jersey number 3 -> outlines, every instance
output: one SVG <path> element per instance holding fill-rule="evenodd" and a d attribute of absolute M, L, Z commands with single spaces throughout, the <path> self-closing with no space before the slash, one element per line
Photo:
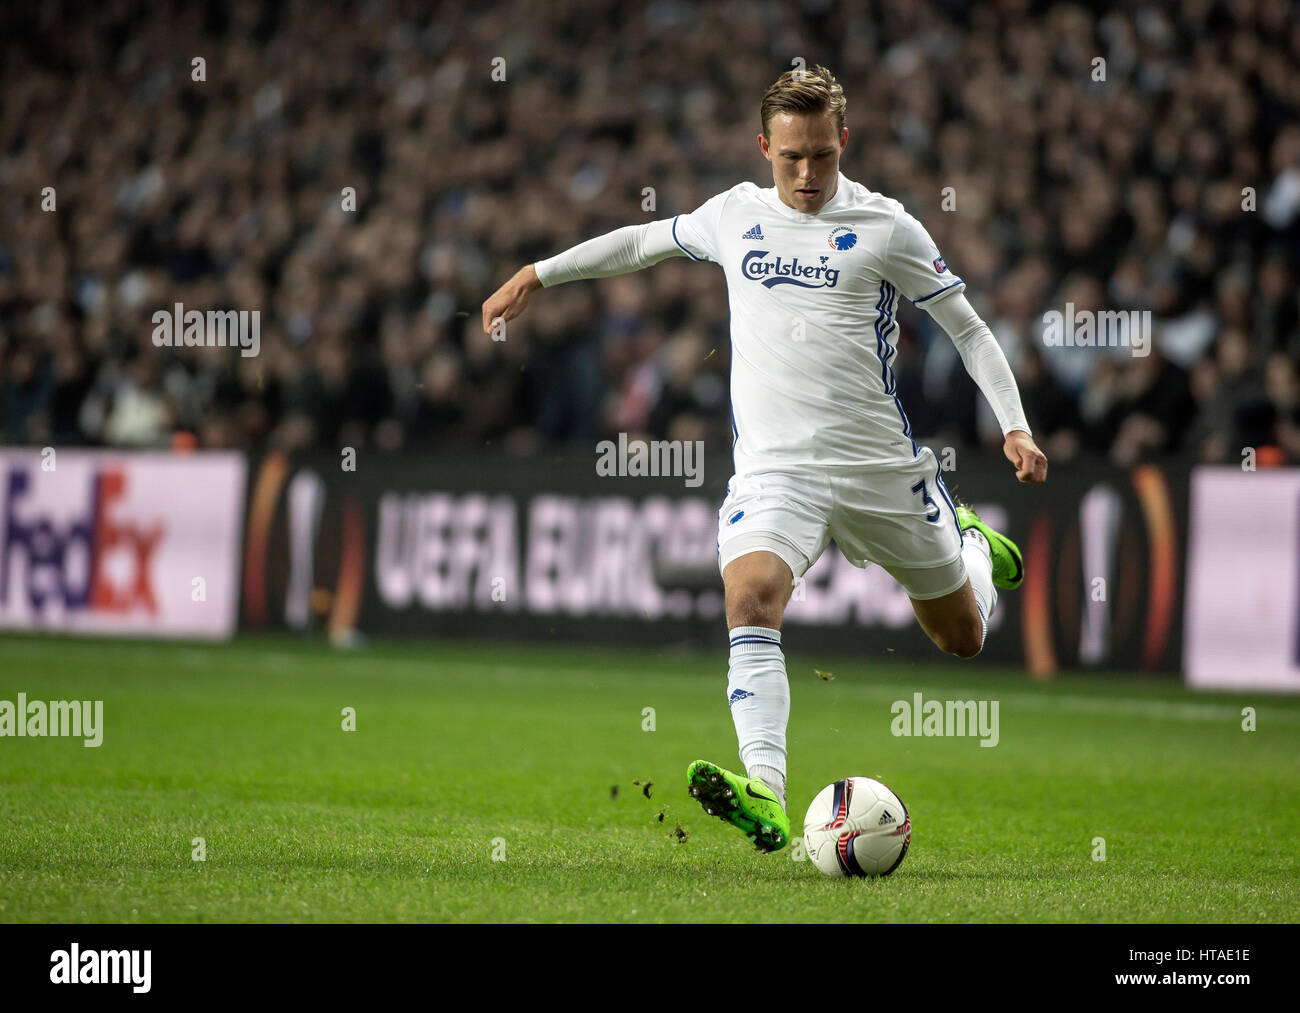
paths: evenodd
<path fill-rule="evenodd" d="M 924 479 L 911 488 L 912 493 L 921 495 L 923 503 L 927 507 L 926 520 L 931 523 L 936 523 L 940 520 L 941 514 L 940 508 L 929 494 L 926 481 Z"/>

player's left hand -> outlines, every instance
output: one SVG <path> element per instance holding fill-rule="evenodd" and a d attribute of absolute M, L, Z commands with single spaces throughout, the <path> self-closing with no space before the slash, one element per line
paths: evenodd
<path fill-rule="evenodd" d="M 1006 434 L 1004 445 L 1004 453 L 1007 458 L 1016 468 L 1018 480 L 1025 483 L 1039 484 L 1045 482 L 1047 474 L 1047 459 L 1028 433 L 1016 430 Z"/>

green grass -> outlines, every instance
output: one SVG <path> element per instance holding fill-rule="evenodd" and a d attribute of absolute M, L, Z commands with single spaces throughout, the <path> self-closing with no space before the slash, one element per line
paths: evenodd
<path fill-rule="evenodd" d="M 1172 683 L 1081 676 L 1049 684 L 942 660 L 924 666 L 826 658 L 801 645 L 789 649 L 793 699 L 790 794 L 795 824 L 819 787 L 849 773 L 880 777 L 906 800 L 915 823 L 911 853 L 891 879 L 872 881 L 829 880 L 788 851 L 760 857 L 737 832 L 703 815 L 684 792 L 684 768 L 698 756 L 735 766 L 735 738 L 725 703 L 725 657 L 448 643 L 382 645 L 351 654 L 277 638 L 211 646 L 0 637 L 0 698 L 103 699 L 106 732 L 98 750 L 71 739 L 0 738 L 0 921 L 112 922 L 341 921 L 1295 921 L 1300 907 L 1300 699 L 1190 695 Z M 920 689 L 929 697 L 999 700 L 1001 743 L 982 749 L 974 738 L 892 737 L 890 704 Z M 1240 729 L 1244 705 L 1257 707 L 1258 731 Z M 343 707 L 356 707 L 357 731 L 341 731 Z M 206 862 L 190 858 L 195 836 L 206 839 Z M 1092 861 L 1094 837 L 1105 837 L 1106 861 Z M 642 731 L 645 707 L 654 707 L 656 731 Z M 493 839 L 504 839 L 505 861 L 492 861 Z M 632 780 L 655 782 L 648 800 Z M 677 820 L 690 836 L 675 842 Z"/>

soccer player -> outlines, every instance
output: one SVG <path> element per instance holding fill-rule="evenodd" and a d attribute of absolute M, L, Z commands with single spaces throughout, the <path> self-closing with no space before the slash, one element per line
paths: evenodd
<path fill-rule="evenodd" d="M 1004 452 L 1021 482 L 1042 483 L 1048 462 L 1031 437 L 1013 376 L 998 343 L 963 294 L 964 283 L 945 263 L 926 229 L 897 202 L 848 179 L 838 168 L 848 140 L 843 89 L 826 68 L 784 73 L 763 96 L 758 147 L 771 165 L 774 185 L 766 190 L 746 181 L 714 197 L 690 214 L 616 230 L 521 270 L 482 305 L 483 328 L 518 317 L 537 288 L 631 272 L 675 256 L 720 264 L 725 272 L 731 315 L 734 472 L 719 514 L 719 552 L 730 640 L 728 697 L 746 776 L 699 759 L 688 768 L 688 789 L 707 811 L 740 828 L 761 851 L 779 850 L 790 838 L 785 803 L 789 688 L 781 642 L 781 620 L 796 581 L 815 563 L 832 538 L 850 563 L 883 566 L 907 592 L 920 625 L 941 650 L 966 659 L 981 651 L 999 588 L 1016 588 L 1024 576 L 1018 547 L 948 495 L 934 451 L 917 444 L 897 393 L 894 369 L 897 303 L 901 296 L 924 308 L 953 340 L 969 373 L 993 409 L 1005 436 Z"/>

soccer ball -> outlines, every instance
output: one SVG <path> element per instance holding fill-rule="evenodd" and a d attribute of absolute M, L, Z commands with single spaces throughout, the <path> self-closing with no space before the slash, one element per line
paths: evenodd
<path fill-rule="evenodd" d="M 894 792 L 881 782 L 865 777 L 850 777 L 826 786 L 812 801 L 805 816 L 803 842 L 809 858 L 820 871 L 829 876 L 888 876 L 901 864 L 910 846 L 911 826 L 907 807 Z"/>

